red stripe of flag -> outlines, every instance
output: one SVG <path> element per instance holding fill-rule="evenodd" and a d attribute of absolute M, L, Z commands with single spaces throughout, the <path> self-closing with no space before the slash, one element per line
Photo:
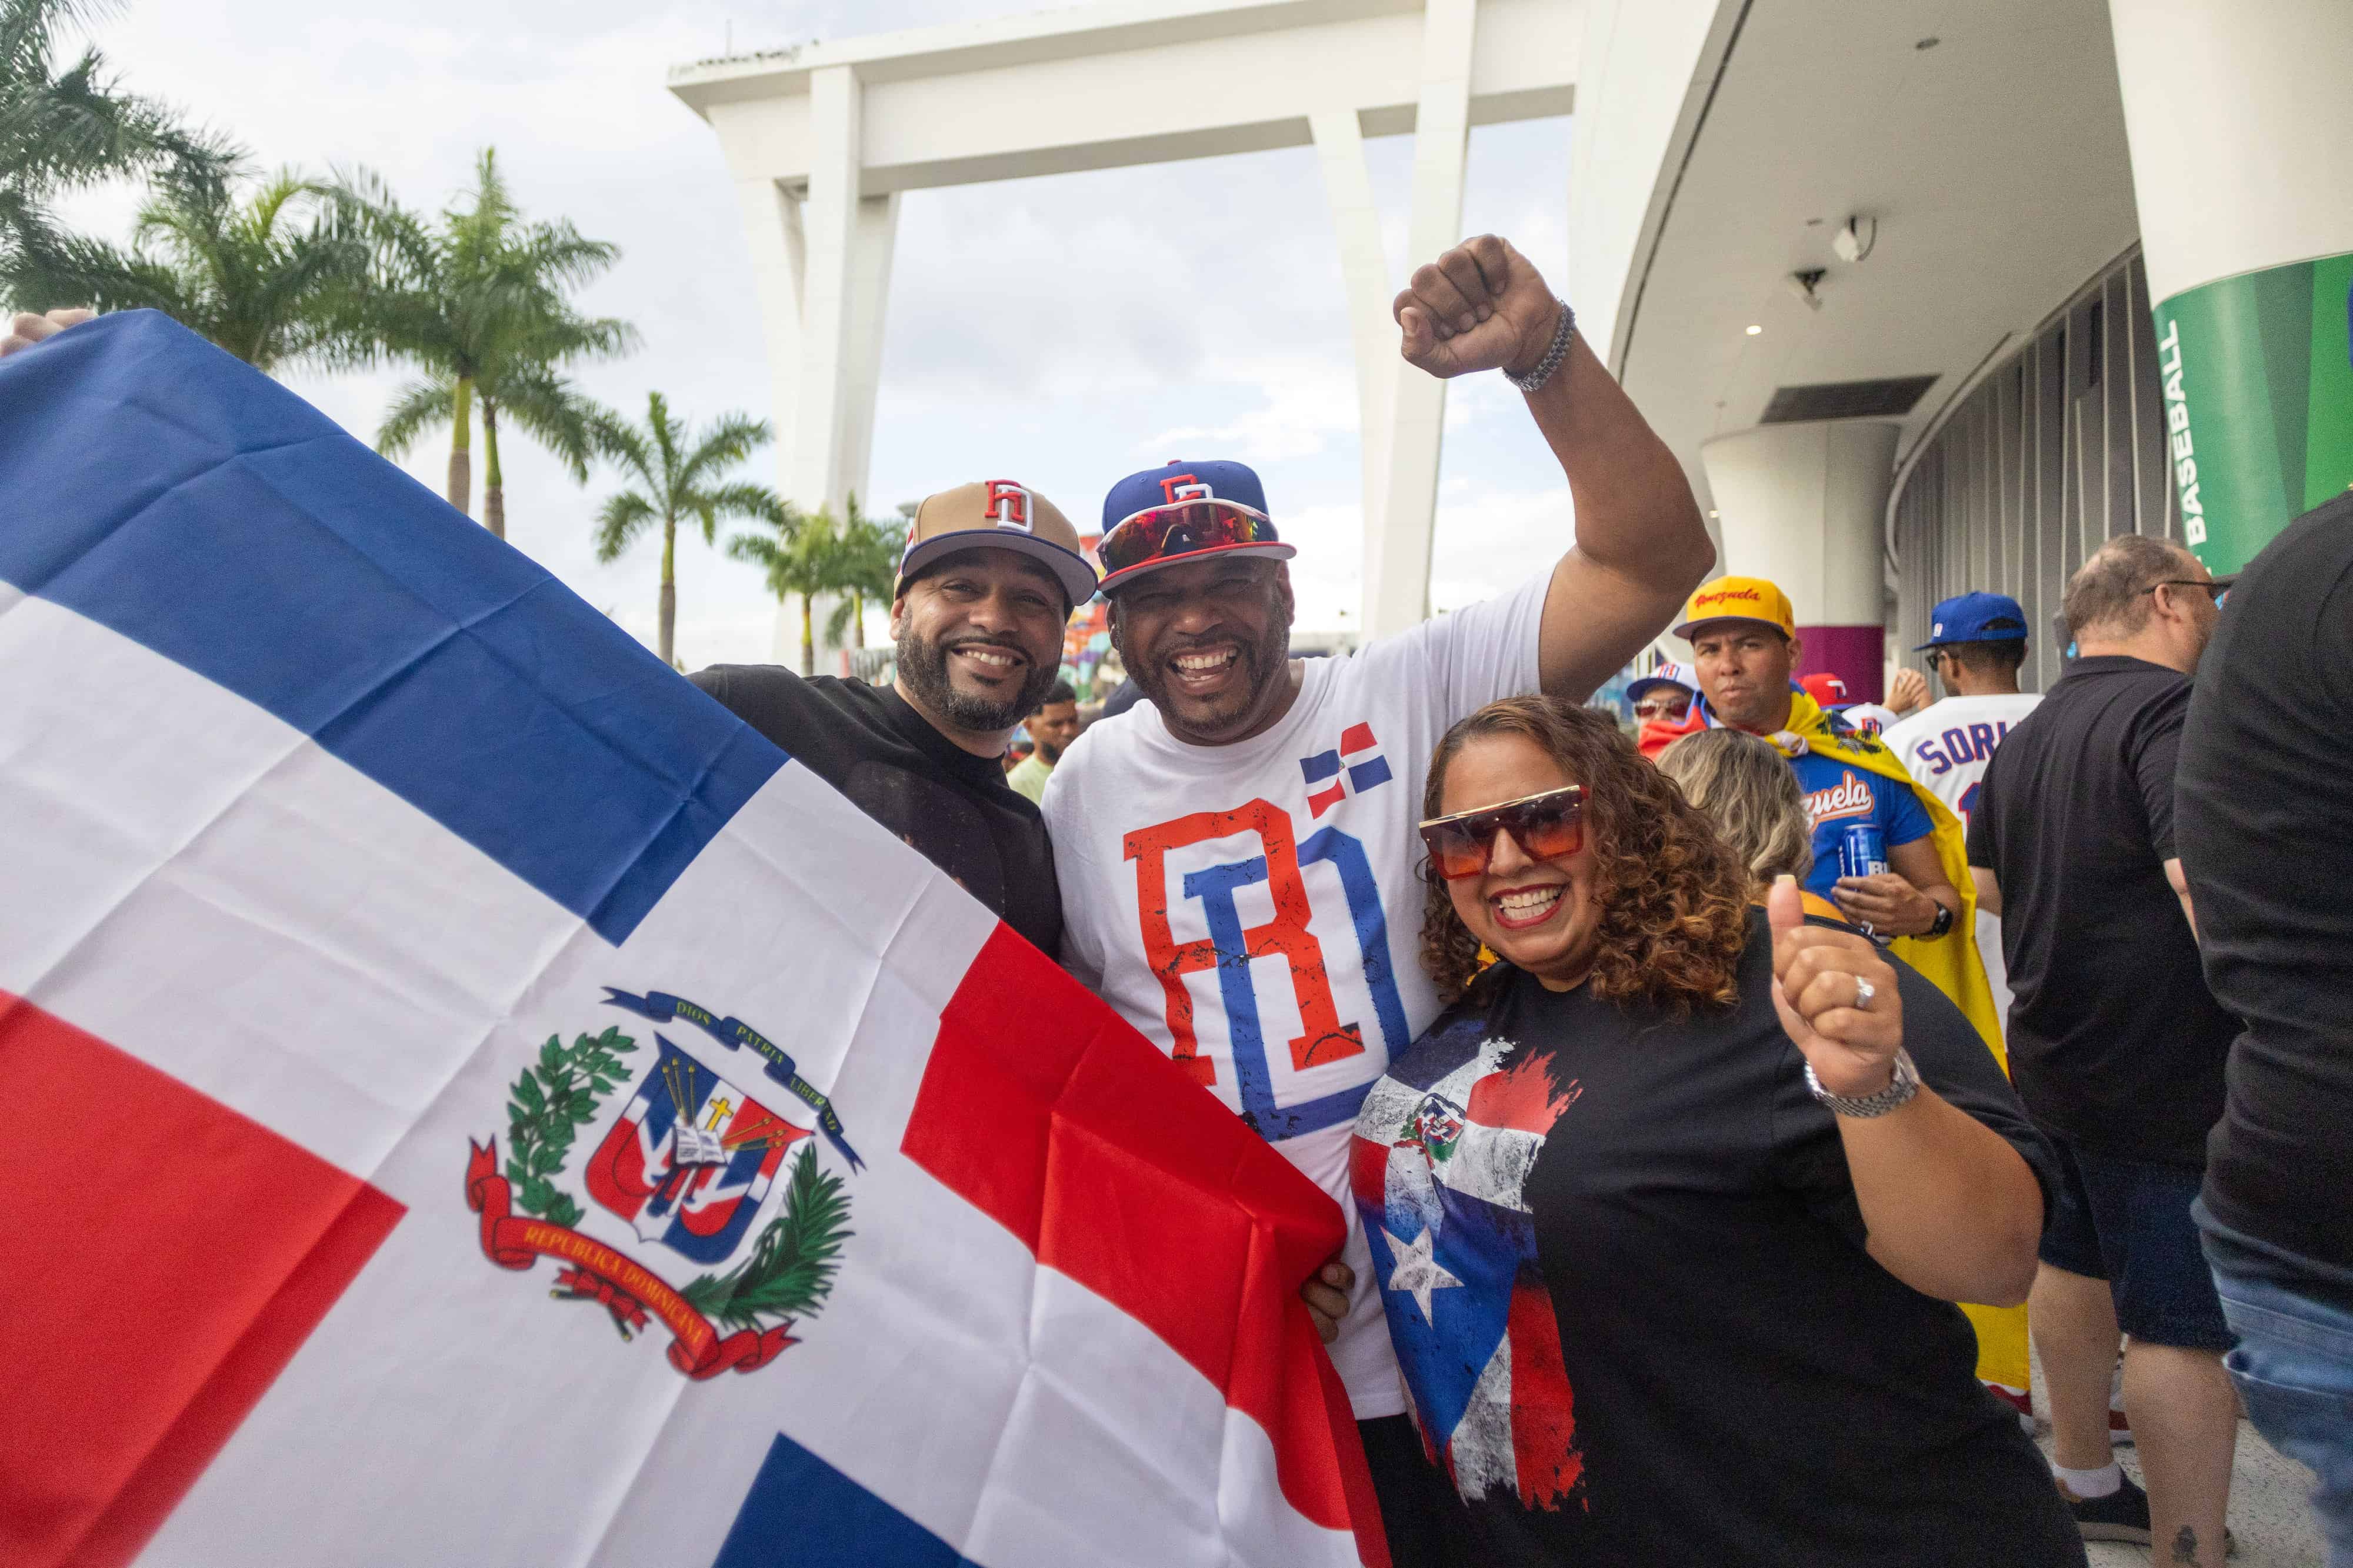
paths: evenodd
<path fill-rule="evenodd" d="M 1341 1244 L 1345 1229 L 1332 1203 L 1237 1119 L 1029 944 L 1001 924 L 970 966 L 944 1016 L 901 1149 L 934 1176 L 1012 1231 L 1047 1266 L 1089 1288 L 1150 1329 L 1269 1434 L 1282 1493 L 1303 1517 L 1326 1529 L 1356 1529 L 1363 1561 L 1385 1568 L 1388 1562 L 1361 1449 L 1337 1374 L 1284 1379 L 1282 1366 L 1308 1356 L 1328 1367 L 1295 1289 Z M 1039 1018 L 1101 1018 L 1092 1033 L 1038 1027 Z"/>
<path fill-rule="evenodd" d="M 1512 1390 L 1511 1416 L 1516 1473 L 1523 1500 L 1535 1507 L 1558 1509 L 1575 1489 L 1582 1475 L 1583 1457 L 1577 1441 L 1573 1390 L 1567 1377 L 1556 1315 L 1546 1288 L 1524 1264 L 1524 1274 L 1514 1284 L 1510 1301 L 1506 1329 L 1511 1349 Z"/>
<path fill-rule="evenodd" d="M 0 1279 L 6 1279 L 11 1328 L 0 1346 L 0 1561 L 25 1568 L 92 1568 L 126 1563 L 141 1550 L 402 1216 L 403 1205 L 231 1109 L 19 997 L 0 991 L 0 1070 L 12 1096 L 11 1127 L 0 1144 L 0 1190 L 16 1211 L 0 1230 Z"/>

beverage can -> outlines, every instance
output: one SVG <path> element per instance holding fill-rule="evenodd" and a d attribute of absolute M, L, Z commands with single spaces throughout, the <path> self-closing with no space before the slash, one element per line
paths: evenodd
<path fill-rule="evenodd" d="M 1859 878 L 1884 872 L 1888 869 L 1882 830 L 1877 825 L 1866 821 L 1847 824 L 1842 829 L 1839 847 L 1841 868 L 1843 875 Z"/>

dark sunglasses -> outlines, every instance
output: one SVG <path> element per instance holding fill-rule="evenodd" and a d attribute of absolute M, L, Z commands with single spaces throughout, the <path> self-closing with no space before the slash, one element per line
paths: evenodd
<path fill-rule="evenodd" d="M 2204 580 L 2165 580 L 2148 586 L 2140 592 L 2154 594 L 2158 589 L 2168 586 L 2180 586 L 2199 589 L 2207 592 L 2211 599 L 2219 605 L 2226 598 L 2236 580 L 2232 578 Z"/>
<path fill-rule="evenodd" d="M 1573 784 L 1473 811 L 1422 821 L 1419 830 L 1434 868 L 1442 879 L 1452 880 L 1482 874 L 1489 868 L 1496 835 L 1508 832 L 1528 858 L 1541 862 L 1575 854 L 1582 846 L 1584 790 Z"/>
<path fill-rule="evenodd" d="M 1106 576 L 1156 560 L 1172 559 L 1213 549 L 1245 544 L 1280 542 L 1275 527 L 1268 518 L 1236 502 L 1199 499 L 1133 513 L 1104 534 L 1096 550 Z"/>

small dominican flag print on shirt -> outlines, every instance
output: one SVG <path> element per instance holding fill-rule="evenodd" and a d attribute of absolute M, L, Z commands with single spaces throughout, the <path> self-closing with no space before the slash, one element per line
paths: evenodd
<path fill-rule="evenodd" d="M 1319 817 L 1347 796 L 1361 794 L 1391 780 L 1392 773 L 1368 723 L 1357 723 L 1344 731 L 1339 746 L 1300 761 L 1308 793 L 1307 801 L 1313 817 Z"/>

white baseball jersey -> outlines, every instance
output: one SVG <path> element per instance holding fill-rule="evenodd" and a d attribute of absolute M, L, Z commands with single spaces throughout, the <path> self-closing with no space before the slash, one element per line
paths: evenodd
<path fill-rule="evenodd" d="M 1886 729 L 1881 738 L 1917 782 L 1934 792 L 1967 826 L 1988 764 L 2007 732 L 2042 700 L 2039 693 L 1949 697 Z M 1999 918 L 1980 910 L 1977 915 L 1976 935 L 1999 1016 L 2006 1025 L 2011 999 L 2001 946 Z"/>

